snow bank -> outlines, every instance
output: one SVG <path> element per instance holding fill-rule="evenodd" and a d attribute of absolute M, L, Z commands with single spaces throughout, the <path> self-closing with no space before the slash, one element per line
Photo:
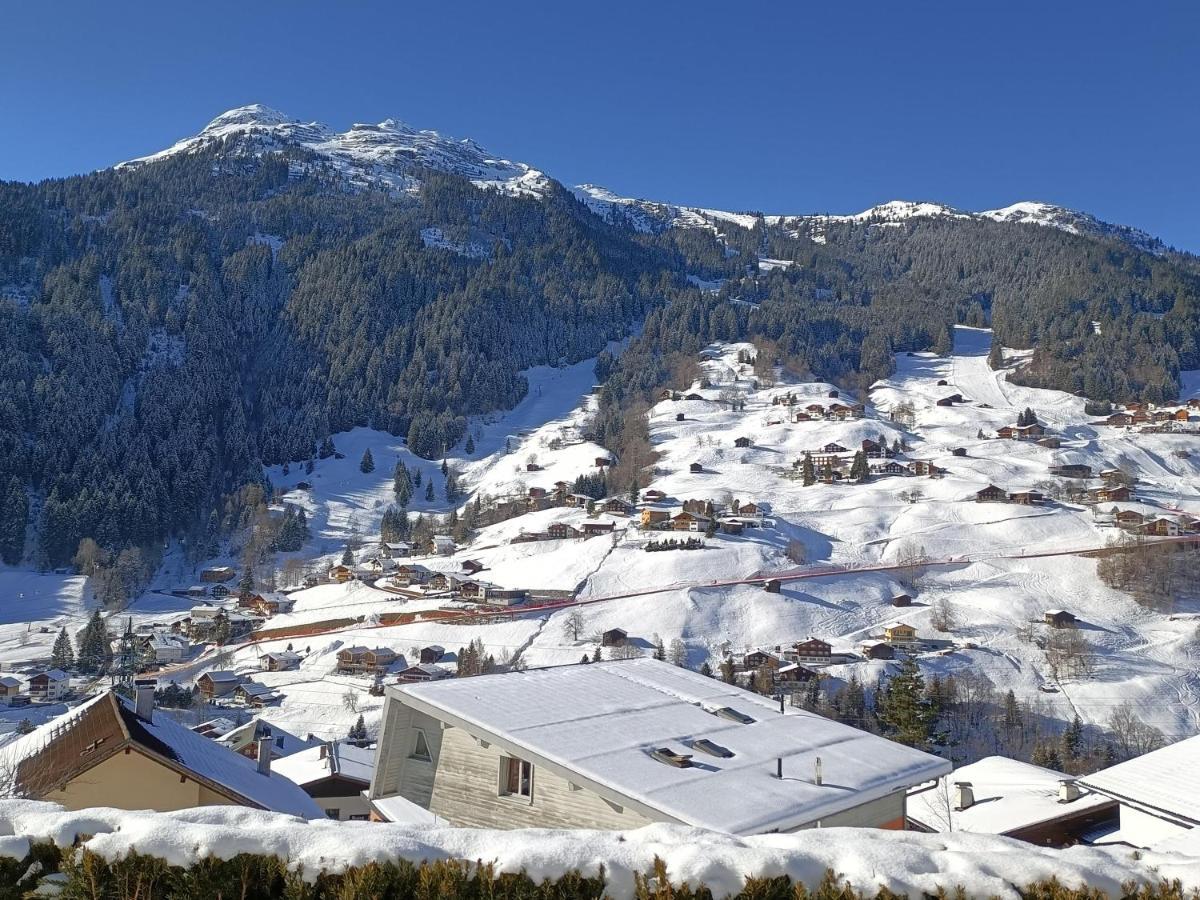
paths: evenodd
<path fill-rule="evenodd" d="M 205 857 L 231 858 L 242 852 L 285 858 L 309 877 L 387 859 L 494 861 L 497 872 L 524 872 L 538 882 L 573 869 L 594 876 L 603 865 L 608 881 L 608 894 L 616 899 L 634 897 L 634 873 L 649 872 L 659 856 L 675 883 L 707 884 L 717 898 L 740 891 L 746 876 L 783 876 L 813 886 L 831 869 L 857 890 L 873 893 L 883 886 L 902 895 L 918 896 L 961 885 L 969 896 L 1019 897 L 1017 886 L 1053 877 L 1071 887 L 1086 885 L 1120 897 L 1123 882 L 1179 879 L 1186 888 L 1200 886 L 1200 857 L 1146 852 L 1138 859 L 1130 849 L 1079 847 L 1058 851 L 997 837 L 961 834 L 937 835 L 839 828 L 741 838 L 679 826 L 655 825 L 627 832 L 575 831 L 499 831 L 325 821 L 306 822 L 292 817 L 231 807 L 209 807 L 169 813 L 133 812 L 105 809 L 69 812 L 54 804 L 30 801 L 1 801 L 0 854 L 23 857 L 30 841 L 49 840 L 68 848 L 78 836 L 91 835 L 82 845 L 109 861 L 132 851 L 157 856 L 173 865 L 188 866 Z"/>

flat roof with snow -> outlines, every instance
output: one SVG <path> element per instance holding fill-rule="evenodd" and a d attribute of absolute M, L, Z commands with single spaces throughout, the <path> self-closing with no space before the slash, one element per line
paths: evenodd
<path fill-rule="evenodd" d="M 618 795 L 673 820 L 736 834 L 793 829 L 950 772 L 949 762 L 797 708 L 781 713 L 776 702 L 669 663 L 644 658 L 389 687 L 390 698 L 472 733 L 488 735 L 538 764 L 561 768 L 566 776 L 606 793 Z M 651 752 L 662 749 L 692 756 L 693 766 L 675 767 Z M 706 740 L 730 753 L 718 757 L 694 745 Z M 815 782 L 817 757 L 821 757 L 822 784 Z M 783 760 L 783 779 L 776 778 L 776 759 Z"/>
<path fill-rule="evenodd" d="M 1080 783 L 1093 790 L 1165 818 L 1176 820 L 1187 827 L 1200 826 L 1200 734 L 1081 778 Z"/>

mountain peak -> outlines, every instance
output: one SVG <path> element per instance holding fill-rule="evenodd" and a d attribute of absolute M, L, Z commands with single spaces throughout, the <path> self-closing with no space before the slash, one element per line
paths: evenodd
<path fill-rule="evenodd" d="M 208 132 L 233 126 L 250 126 L 254 125 L 271 126 L 288 123 L 293 121 L 289 116 L 277 110 L 262 104 L 254 103 L 228 110 L 216 117 L 206 125 L 202 132 Z"/>

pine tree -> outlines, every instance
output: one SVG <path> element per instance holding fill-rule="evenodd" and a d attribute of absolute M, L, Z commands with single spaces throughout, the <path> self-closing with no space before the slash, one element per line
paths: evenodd
<path fill-rule="evenodd" d="M 393 473 L 393 491 L 398 505 L 405 508 L 411 500 L 413 489 L 412 478 L 403 460 L 398 460 Z"/>
<path fill-rule="evenodd" d="M 14 476 L 10 478 L 3 494 L 3 503 L 0 507 L 0 560 L 10 565 L 20 564 L 24 551 L 28 513 L 28 499 L 19 479 Z"/>
<path fill-rule="evenodd" d="M 893 738 L 899 742 L 918 748 L 924 747 L 928 742 L 934 720 L 934 711 L 926 696 L 924 681 L 917 663 L 909 656 L 902 662 L 898 673 L 889 680 L 883 693 L 884 702 L 881 709 L 877 699 L 877 711 L 881 720 L 888 728 Z"/>
<path fill-rule="evenodd" d="M 732 658 L 727 657 L 722 660 L 719 666 L 722 680 L 728 684 L 734 684 L 736 671 Z"/>
<path fill-rule="evenodd" d="M 654 638 L 654 645 L 653 658 L 657 660 L 664 661 L 666 660 L 666 651 L 661 637 L 655 633 Z"/>
<path fill-rule="evenodd" d="M 347 734 L 347 741 L 356 746 L 362 747 L 369 743 L 369 736 L 365 723 L 364 716 L 360 713 L 358 718 Z"/>
<path fill-rule="evenodd" d="M 1077 713 L 1062 735 L 1062 751 L 1061 756 L 1064 763 L 1068 765 L 1081 755 L 1084 731 L 1081 717 Z"/>
<path fill-rule="evenodd" d="M 421 469 L 417 468 L 413 474 L 413 478 L 412 479 L 414 487 L 419 487 L 422 485 L 423 475 Z"/>
<path fill-rule="evenodd" d="M 712 668 L 706 659 L 701 665 L 698 673 L 706 677 L 712 677 L 713 675 Z"/>
<path fill-rule="evenodd" d="M 464 449 L 466 454 L 469 455 L 473 454 L 475 451 L 475 446 L 472 435 L 468 434 L 466 442 Z"/>
<path fill-rule="evenodd" d="M 993 370 L 999 370 L 1003 365 L 1003 353 L 1000 341 L 993 336 L 987 360 L 989 367 Z"/>
<path fill-rule="evenodd" d="M 441 471 L 443 476 L 448 475 L 449 469 L 447 460 L 444 457 L 441 464 Z"/>
<path fill-rule="evenodd" d="M 435 498 L 434 486 L 432 480 L 426 484 L 425 499 L 428 502 L 432 502 Z"/>
<path fill-rule="evenodd" d="M 860 483 L 866 482 L 870 477 L 869 467 L 865 451 L 859 450 L 854 456 L 850 472 L 850 477 Z"/>
<path fill-rule="evenodd" d="M 588 654 L 584 653 L 580 661 L 581 664 L 591 664 L 591 659 Z"/>
<path fill-rule="evenodd" d="M 73 668 L 75 664 L 75 656 L 71 641 L 64 626 L 60 631 L 52 648 L 51 665 L 55 668 L 67 671 Z"/>
<path fill-rule="evenodd" d="M 804 486 L 811 486 L 816 482 L 815 467 L 811 455 L 805 452 L 802 462 L 802 481 Z"/>
<path fill-rule="evenodd" d="M 238 582 L 239 594 L 245 598 L 253 594 L 255 587 L 255 580 L 251 568 L 247 566 Z"/>
<path fill-rule="evenodd" d="M 354 555 L 352 550 L 348 545 L 344 550 L 341 559 L 341 565 L 346 566 L 352 566 L 354 563 Z"/>
<path fill-rule="evenodd" d="M 96 609 L 78 638 L 78 651 L 76 662 L 77 670 L 84 674 L 104 674 L 107 667 L 107 661 L 111 654 L 107 630 L 99 610 Z"/>
<path fill-rule="evenodd" d="M 592 662 L 598 662 L 602 661 L 602 656 L 601 647 L 597 646 L 594 651 L 592 657 Z"/>
<path fill-rule="evenodd" d="M 375 465 L 370 449 L 368 447 L 364 452 L 359 465 L 360 471 L 365 474 L 368 474 L 374 471 Z"/>

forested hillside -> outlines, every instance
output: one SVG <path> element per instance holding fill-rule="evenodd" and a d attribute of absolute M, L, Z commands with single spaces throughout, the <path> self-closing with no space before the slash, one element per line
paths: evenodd
<path fill-rule="evenodd" d="M 0 183 L 0 558 L 9 563 L 64 564 L 89 537 L 111 556 L 133 547 L 151 556 L 167 537 L 184 537 L 193 556 L 202 557 L 245 515 L 243 488 L 262 481 L 262 465 L 313 458 L 330 435 L 362 424 L 406 436 L 413 452 L 436 459 L 463 437 L 467 416 L 513 405 L 525 392 L 521 369 L 590 358 L 644 321 L 643 332 L 620 361 L 602 353 L 597 373 L 609 383 L 600 436 L 618 449 L 636 444 L 624 415 L 710 340 L 754 340 L 763 360 L 860 386 L 889 373 L 894 351 L 948 348 L 951 324 L 992 324 L 1004 345 L 1037 349 L 1021 377 L 1032 384 L 1065 388 L 1101 400 L 1174 397 L 1180 368 L 1199 368 L 1200 269 L 1194 256 L 1148 253 L 1119 240 L 1009 222 L 928 218 L 894 222 L 755 219 L 751 228 L 721 218 L 693 227 L 644 228 L 620 213 L 600 215 L 537 171 L 500 161 L 517 175 L 516 190 L 471 181 L 483 151 L 459 144 L 453 174 L 406 161 L 400 180 L 374 182 L 344 162 L 277 139 L 251 152 L 224 133 L 145 163 L 39 184 Z"/>

